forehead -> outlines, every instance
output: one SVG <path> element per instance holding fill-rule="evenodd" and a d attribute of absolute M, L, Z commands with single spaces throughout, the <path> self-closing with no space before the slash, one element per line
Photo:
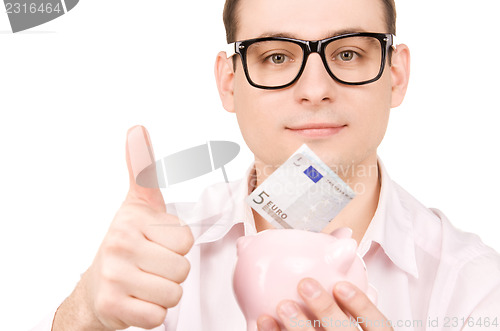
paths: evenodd
<path fill-rule="evenodd" d="M 325 38 L 343 31 L 387 32 L 383 7 L 381 0 L 247 0 L 240 0 L 238 11 L 238 19 L 237 40 L 249 39 L 271 34 L 283 34 L 306 40 L 317 40 Z"/>

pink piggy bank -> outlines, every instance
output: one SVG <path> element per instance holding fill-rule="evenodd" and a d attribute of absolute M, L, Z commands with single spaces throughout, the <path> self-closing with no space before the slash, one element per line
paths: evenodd
<path fill-rule="evenodd" d="M 233 276 L 233 287 L 236 298 L 241 309 L 246 318 L 248 331 L 253 331 L 257 330 L 256 322 L 259 316 L 265 314 L 274 317 L 276 321 L 280 321 L 276 313 L 276 308 L 279 302 L 285 299 L 291 299 L 297 302 L 307 311 L 304 304 L 297 291 L 297 286 L 300 280 L 307 277 L 315 278 L 325 289 L 331 293 L 336 282 L 343 280 L 349 281 L 365 292 L 374 304 L 376 300 L 376 291 L 368 282 L 366 270 L 363 260 L 356 252 L 357 244 L 355 240 L 351 238 L 352 232 L 349 228 L 342 228 L 335 231 L 331 235 L 300 230 L 290 229 L 276 229 L 263 231 L 253 236 L 240 237 L 237 243 L 237 251 L 238 257 Z"/>

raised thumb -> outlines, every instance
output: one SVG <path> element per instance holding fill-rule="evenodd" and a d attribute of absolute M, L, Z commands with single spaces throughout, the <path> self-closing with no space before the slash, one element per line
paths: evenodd
<path fill-rule="evenodd" d="M 130 182 L 130 187 L 127 199 L 147 204 L 154 209 L 158 211 L 166 211 L 164 200 L 158 185 L 154 153 L 148 132 L 145 127 L 139 125 L 131 128 L 127 131 L 126 156 Z"/>

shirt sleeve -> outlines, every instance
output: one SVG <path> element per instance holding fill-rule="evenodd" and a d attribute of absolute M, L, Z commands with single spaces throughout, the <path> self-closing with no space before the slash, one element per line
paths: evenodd
<path fill-rule="evenodd" d="M 470 315 L 464 325 L 462 329 L 467 331 L 472 330 L 500 330 L 500 285 L 495 290 L 491 291 L 476 307 Z"/>

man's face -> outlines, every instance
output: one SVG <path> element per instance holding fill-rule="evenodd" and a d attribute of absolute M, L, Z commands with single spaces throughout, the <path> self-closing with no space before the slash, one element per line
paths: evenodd
<path fill-rule="evenodd" d="M 266 90 L 253 87 L 246 80 L 240 59 L 238 59 L 233 84 L 232 102 L 233 109 L 227 109 L 236 113 L 243 137 L 263 170 L 266 166 L 270 169 L 279 166 L 299 147 L 305 143 L 328 165 L 339 172 L 353 166 L 372 165 L 376 160 L 376 151 L 385 133 L 392 101 L 392 89 L 391 68 L 387 66 L 382 77 L 374 83 L 360 86 L 349 86 L 338 83 L 331 78 L 324 67 L 319 54 L 314 53 L 309 56 L 305 70 L 298 81 L 290 87 L 279 90 Z M 387 32 L 382 2 L 372 0 L 316 0 L 312 1 L 296 0 L 242 0 L 238 11 L 239 25 L 237 40 L 242 40 L 277 34 L 305 40 L 321 40 L 343 31 L 362 32 Z M 345 180 L 349 177 L 339 173 Z"/>

